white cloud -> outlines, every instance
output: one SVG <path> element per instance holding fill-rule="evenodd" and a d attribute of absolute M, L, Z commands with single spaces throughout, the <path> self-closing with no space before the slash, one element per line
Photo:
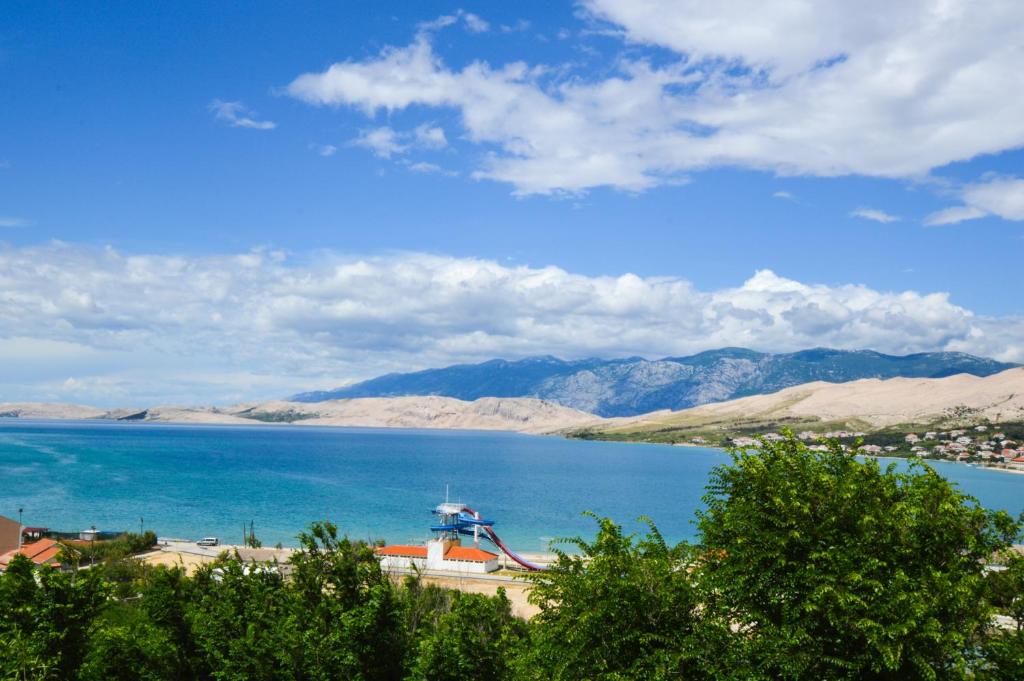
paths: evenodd
<path fill-rule="evenodd" d="M 862 207 L 856 209 L 849 214 L 852 216 L 885 224 L 900 221 L 901 219 L 882 210 Z"/>
<path fill-rule="evenodd" d="M 14 228 L 27 226 L 30 224 L 29 221 L 22 218 L 9 216 L 0 216 L 0 228 Z"/>
<path fill-rule="evenodd" d="M 399 134 L 391 128 L 385 126 L 362 132 L 351 144 L 364 147 L 372 151 L 378 157 L 387 159 L 394 155 L 403 153 L 408 150 L 409 145 L 401 142 Z"/>
<path fill-rule="evenodd" d="M 948 225 L 992 215 L 1011 221 L 1024 221 L 1024 179 L 1001 176 L 989 176 L 981 183 L 969 184 L 960 190 L 960 196 L 966 205 L 947 208 L 927 217 L 924 223 L 930 226 Z"/>
<path fill-rule="evenodd" d="M 1007 220 L 1016 221 L 1024 221 L 1024 179 L 1009 177 L 996 177 L 984 182 L 970 185 L 964 189 L 962 196 L 965 202 L 970 205 Z"/>
<path fill-rule="evenodd" d="M 975 207 L 967 206 L 957 206 L 938 211 L 928 216 L 924 221 L 927 226 L 939 226 L 953 224 L 987 216 L 986 212 Z"/>
<path fill-rule="evenodd" d="M 899 353 L 941 349 L 962 350 L 1017 361 L 1024 360 L 1024 319 L 983 317 L 951 302 L 945 293 L 883 292 L 857 285 L 831 286 L 805 284 L 762 270 L 738 286 L 702 292 L 686 280 L 671 277 L 585 276 L 554 267 L 509 266 L 486 260 L 418 254 L 365 258 L 326 253 L 290 258 L 264 251 L 205 257 L 135 255 L 63 244 L 43 246 L 0 249 L 0 362 L 7 368 L 0 378 L 0 393 L 8 399 L 59 399 L 64 381 L 74 375 L 78 399 L 126 404 L 147 404 L 167 400 L 206 403 L 281 396 L 296 390 L 394 371 L 468 361 L 549 353 L 564 356 L 678 355 L 730 344 L 779 351 L 818 346 L 866 348 Z M 80 386 L 93 386 L 87 397 Z"/>
<path fill-rule="evenodd" d="M 319 155 L 323 157 L 329 157 L 334 155 L 338 150 L 337 146 L 330 144 L 326 144 L 322 145 L 310 145 L 317 153 Z"/>
<path fill-rule="evenodd" d="M 446 169 L 436 164 L 422 161 L 420 162 L 410 162 L 405 164 L 410 171 L 419 173 L 436 174 L 440 174 L 452 177 L 457 176 L 458 172 Z"/>
<path fill-rule="evenodd" d="M 787 191 L 777 191 L 772 194 L 772 197 L 787 200 L 796 200 L 793 194 Z"/>
<path fill-rule="evenodd" d="M 219 99 L 215 99 L 208 104 L 208 109 L 214 113 L 216 119 L 227 123 L 231 126 L 262 130 L 270 130 L 276 128 L 276 123 L 268 120 L 258 120 L 255 112 L 247 108 L 240 102 L 223 101 Z"/>
<path fill-rule="evenodd" d="M 600 186 L 636 191 L 676 180 L 679 175 L 713 166 L 737 166 L 790 174 L 833 176 L 849 174 L 900 178 L 917 177 L 951 162 L 1024 146 L 1024 69 L 1024 4 L 1008 2 L 980 6 L 965 0 L 910 0 L 895 5 L 872 0 L 866 5 L 835 0 L 811 3 L 782 0 L 741 3 L 676 2 L 649 0 L 592 0 L 585 5 L 631 41 L 675 51 L 677 59 L 653 61 L 631 56 L 611 64 L 612 76 L 595 76 L 563 63 L 551 67 L 515 62 L 496 67 L 480 60 L 453 70 L 433 50 L 430 31 L 420 32 L 408 47 L 388 47 L 373 59 L 337 62 L 322 72 L 299 75 L 285 90 L 292 96 L 315 105 L 353 106 L 370 115 L 418 106 L 457 109 L 468 140 L 488 150 L 475 176 L 511 183 L 519 193 L 577 192 Z"/>
<path fill-rule="evenodd" d="M 362 131 L 358 137 L 350 143 L 355 146 L 365 147 L 381 158 L 389 159 L 394 155 L 401 155 L 413 149 L 422 149 L 437 150 L 447 147 L 447 139 L 442 128 L 428 124 L 423 124 L 408 132 L 400 132 L 386 126 Z"/>
<path fill-rule="evenodd" d="M 475 14 L 466 12 L 462 17 L 465 23 L 467 30 L 473 33 L 483 33 L 489 31 L 490 26 L 488 22 L 484 20 Z"/>
<path fill-rule="evenodd" d="M 489 23 L 478 15 L 460 9 L 449 15 L 442 15 L 433 20 L 422 22 L 417 25 L 417 30 L 420 35 L 425 35 L 453 26 L 461 20 L 466 31 L 479 34 L 489 31 L 490 27 Z"/>
<path fill-rule="evenodd" d="M 444 130 L 440 127 L 424 124 L 417 127 L 414 131 L 414 135 L 417 142 L 421 147 L 432 149 L 441 149 L 446 147 L 448 143 Z"/>
<path fill-rule="evenodd" d="M 501 25 L 500 29 L 503 33 L 524 32 L 530 28 L 531 24 L 528 20 L 523 19 L 519 19 L 512 24 L 506 25 Z M 561 31 L 560 36 L 561 38 Z"/>

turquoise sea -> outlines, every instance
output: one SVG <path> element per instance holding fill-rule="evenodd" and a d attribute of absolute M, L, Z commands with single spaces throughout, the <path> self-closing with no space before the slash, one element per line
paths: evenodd
<path fill-rule="evenodd" d="M 330 519 L 351 536 L 399 542 L 426 539 L 434 505 L 444 500 L 446 484 L 452 500 L 466 502 L 496 522 L 495 529 L 512 548 L 528 551 L 545 550 L 551 538 L 593 533 L 594 523 L 580 514 L 588 509 L 637 529 L 636 517 L 648 514 L 671 541 L 694 537 L 693 519 L 711 468 L 728 460 L 726 453 L 711 449 L 578 441 L 506 433 L 271 426 L 198 426 L 103 422 L 31 421 L 0 418 L 0 515 L 16 518 L 19 507 L 24 509 L 24 523 L 69 531 L 95 526 L 102 530 L 138 530 L 141 523 L 161 536 L 187 538 L 214 535 L 229 543 L 242 542 L 242 526 L 253 520 L 257 536 L 266 544 L 295 545 L 295 535 L 313 520 Z M 941 462 L 935 467 L 987 506 L 1019 513 L 1024 509 L 1024 476 Z"/>

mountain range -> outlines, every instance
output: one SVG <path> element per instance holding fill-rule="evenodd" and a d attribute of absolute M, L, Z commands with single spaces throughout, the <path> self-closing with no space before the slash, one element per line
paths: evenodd
<path fill-rule="evenodd" d="M 895 356 L 868 350 L 851 351 L 820 348 L 791 353 L 771 354 L 740 348 L 724 348 L 686 356 L 649 360 L 644 358 L 563 360 L 548 355 L 513 361 L 497 359 L 477 364 L 463 364 L 411 373 L 390 374 L 329 391 L 306 392 L 293 396 L 290 401 L 310 403 L 349 398 L 415 396 L 442 396 L 471 401 L 484 397 L 534 397 L 604 417 L 632 416 L 666 409 L 677 410 L 754 395 L 764 394 L 815 381 L 837 383 L 874 378 L 940 378 L 962 373 L 984 377 L 1018 366 L 958 352 L 937 352 Z"/>

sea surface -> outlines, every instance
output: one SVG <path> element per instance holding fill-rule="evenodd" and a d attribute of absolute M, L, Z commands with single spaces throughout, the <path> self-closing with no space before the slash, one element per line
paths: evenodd
<path fill-rule="evenodd" d="M 543 551 L 554 538 L 594 534 L 595 522 L 581 514 L 587 510 L 616 519 L 630 530 L 644 529 L 635 519 L 647 514 L 670 541 L 694 538 L 693 521 L 712 467 L 728 461 L 728 455 L 716 449 L 580 441 L 507 433 L 278 426 L 207 426 L 0 419 L 0 515 L 16 518 L 21 507 L 25 524 L 65 531 L 151 529 L 163 537 L 192 539 L 212 535 L 227 543 L 242 543 L 243 526 L 251 523 L 264 545 L 296 545 L 296 535 L 314 520 L 328 519 L 353 538 L 417 543 L 428 537 L 433 507 L 446 499 L 465 502 L 496 522 L 495 530 L 514 550 Z M 934 467 L 988 507 L 1019 513 L 1024 509 L 1024 476 L 940 462 Z"/>

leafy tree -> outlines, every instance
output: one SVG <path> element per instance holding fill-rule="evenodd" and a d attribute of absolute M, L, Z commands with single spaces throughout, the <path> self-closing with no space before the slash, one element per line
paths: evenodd
<path fill-rule="evenodd" d="M 197 673 L 225 681 L 292 679 L 301 678 L 297 636 L 290 623 L 284 584 L 280 576 L 270 570 L 255 570 L 239 561 L 228 559 L 200 568 L 193 579 L 193 589 L 185 613 L 187 628 L 191 632 L 199 661 Z"/>
<path fill-rule="evenodd" d="M 1024 679 L 1024 557 L 1015 552 L 1009 552 L 1004 556 L 1005 570 L 995 571 L 989 574 L 990 597 L 993 604 L 1005 615 L 1011 618 L 1014 624 L 1010 630 L 995 626 L 983 637 L 977 675 L 978 680 L 1006 681 Z"/>
<path fill-rule="evenodd" d="M 108 588 L 98 572 L 65 573 L 47 565 L 37 569 L 27 558 L 17 555 L 0 578 L 0 641 L 11 653 L 0 658 L 0 671 L 12 678 L 67 679 L 73 677 L 86 652 L 89 627 L 106 603 Z"/>
<path fill-rule="evenodd" d="M 1014 631 L 992 631 L 982 641 L 980 658 L 977 662 L 975 677 L 979 681 L 1018 681 L 1024 678 L 1024 631 L 1018 629 Z"/>
<path fill-rule="evenodd" d="M 398 679 L 403 675 L 407 640 L 401 603 L 396 588 L 382 571 L 373 550 L 367 544 L 338 538 L 336 526 L 329 523 L 317 523 L 299 537 L 301 548 L 291 558 L 292 621 L 300 636 L 306 673 L 310 679 Z"/>
<path fill-rule="evenodd" d="M 144 611 L 133 606 L 121 608 L 120 618 L 109 616 L 101 618 L 95 623 L 89 641 L 88 650 L 77 678 L 83 681 L 173 681 L 179 678 L 180 661 L 175 643 L 167 632 L 148 620 Z"/>
<path fill-rule="evenodd" d="M 184 570 L 179 567 L 170 568 L 163 566 L 157 566 L 148 572 L 141 588 L 139 606 L 145 614 L 148 620 L 165 632 L 175 653 L 178 657 L 176 678 L 183 679 L 192 677 L 196 652 L 191 630 L 186 613 L 186 604 L 192 601 L 192 581 L 187 579 Z"/>
<path fill-rule="evenodd" d="M 432 631 L 419 641 L 416 660 L 409 678 L 416 681 L 462 681 L 466 679 L 491 679 L 495 681 L 512 678 L 512 662 L 527 625 L 512 615 L 510 602 L 504 590 L 500 588 L 494 597 L 477 594 L 466 594 L 455 591 L 449 592 L 450 610 L 438 616 Z"/>
<path fill-rule="evenodd" d="M 715 664 L 705 654 L 725 632 L 713 624 L 713 619 L 701 614 L 700 595 L 688 569 L 695 557 L 691 548 L 683 544 L 670 548 L 652 523 L 644 539 L 623 535 L 621 528 L 606 518 L 601 518 L 596 539 L 589 543 L 578 537 L 568 541 L 579 549 L 579 556 L 556 550 L 557 562 L 546 571 L 534 574 L 530 600 L 541 609 L 535 618 L 530 647 L 520 672 L 550 679 L 647 679 L 678 678 L 697 679 L 707 677 Z"/>
<path fill-rule="evenodd" d="M 993 571 L 988 576 L 989 585 L 988 589 L 991 602 L 1004 614 L 1012 618 L 1018 631 L 1024 628 L 1024 556 L 1014 551 L 1008 551 L 1002 557 L 1005 569 Z"/>
<path fill-rule="evenodd" d="M 744 678 L 833 679 L 847 678 L 936 679 L 963 678 L 976 637 L 988 624 L 991 612 L 984 598 L 983 560 L 1007 546 L 1019 527 L 1004 513 L 989 513 L 924 464 L 912 463 L 904 473 L 891 465 L 883 470 L 875 459 L 862 461 L 844 452 L 835 442 L 824 452 L 811 451 L 790 433 L 780 442 L 763 442 L 754 450 L 733 450 L 731 464 L 714 470 L 699 521 L 705 556 L 698 575 L 707 607 L 731 623 L 738 633 L 733 642 L 749 666 L 735 673 Z"/>

